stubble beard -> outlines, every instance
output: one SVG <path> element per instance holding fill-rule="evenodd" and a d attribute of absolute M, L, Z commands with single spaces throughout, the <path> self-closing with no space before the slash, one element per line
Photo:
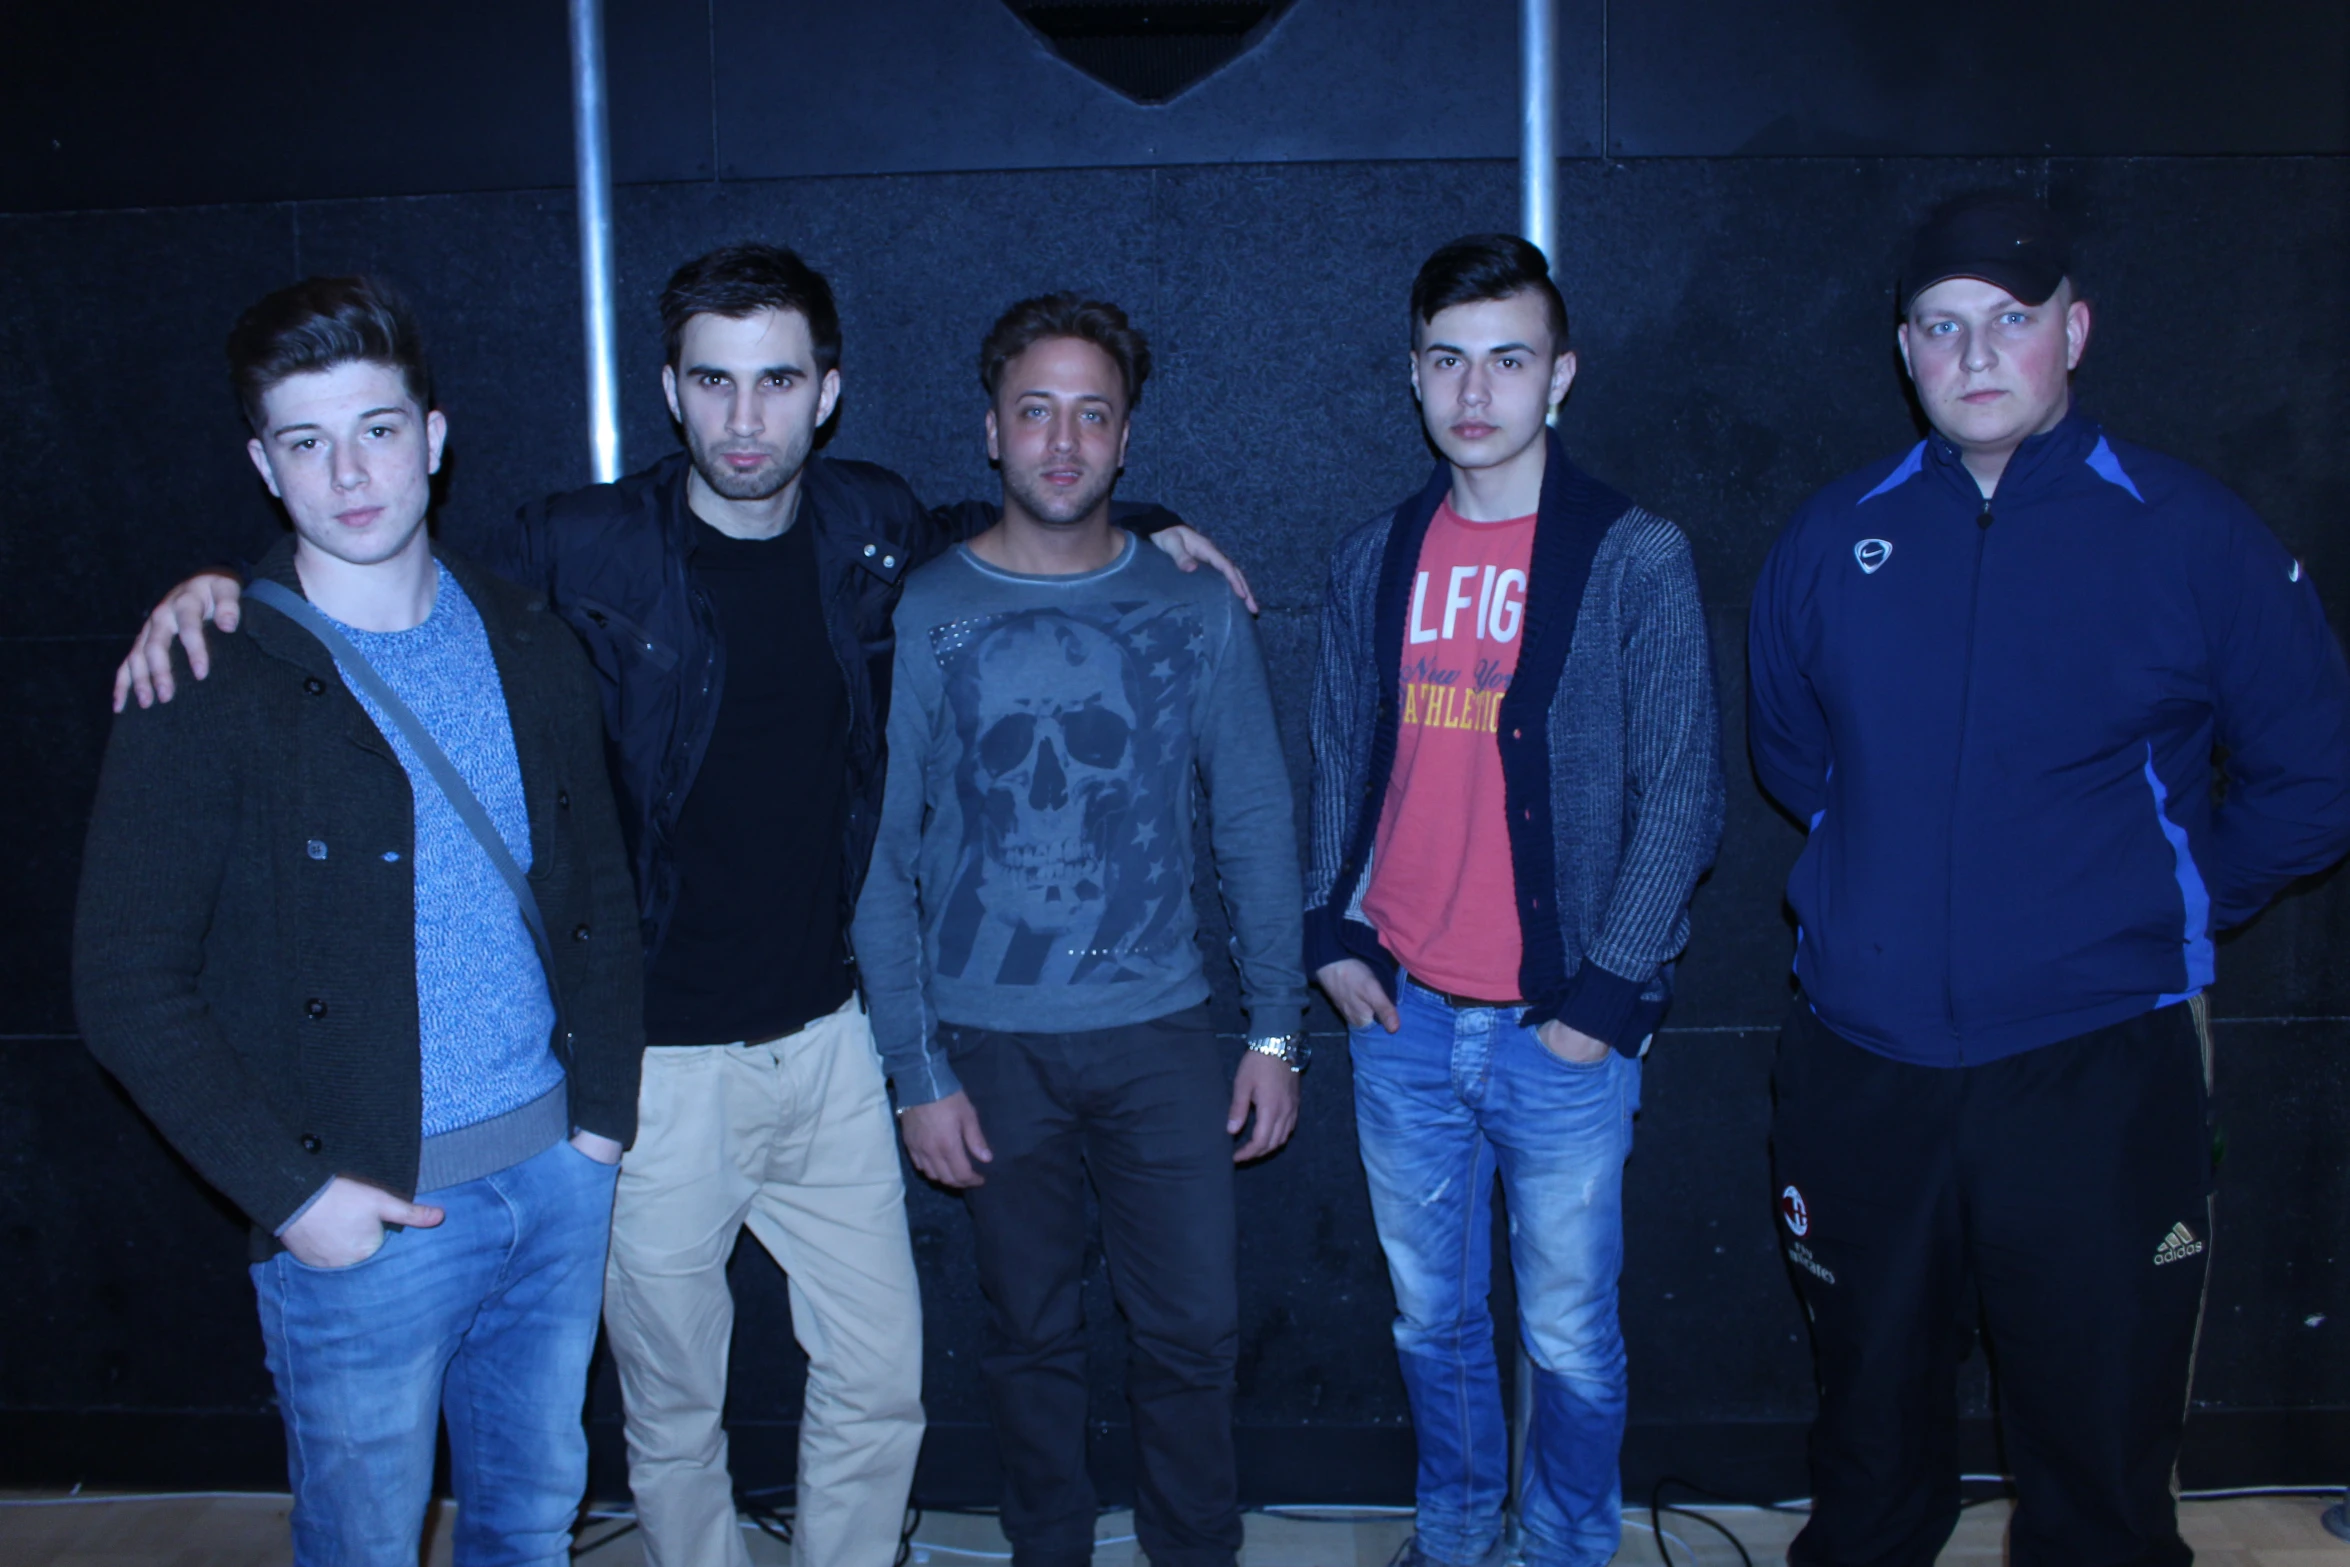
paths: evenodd
<path fill-rule="evenodd" d="M 770 499 L 791 484 L 803 469 L 813 445 L 813 429 L 796 431 L 781 447 L 765 444 L 755 447 L 767 455 L 769 461 L 746 473 L 730 468 L 690 426 L 687 432 L 690 461 L 707 486 L 720 497 L 732 501 L 760 501 Z M 731 450 L 748 450 L 754 448 L 737 443 Z"/>
<path fill-rule="evenodd" d="M 1072 490 L 1062 491 L 1046 483 L 1036 473 L 1005 470 L 1002 481 L 1007 492 L 1033 520 L 1048 527 L 1069 528 L 1080 524 L 1109 497 L 1119 477 L 1117 468 L 1090 473 L 1084 482 Z"/>

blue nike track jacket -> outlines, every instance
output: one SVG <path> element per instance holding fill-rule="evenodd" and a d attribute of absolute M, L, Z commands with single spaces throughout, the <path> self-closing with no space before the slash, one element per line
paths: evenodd
<path fill-rule="evenodd" d="M 2350 674 L 2307 574 L 2241 500 L 2196 469 L 2108 437 L 2077 409 L 2056 429 L 2023 444 L 1987 502 L 1952 445 L 1937 437 L 1827 487 L 1801 509 L 1772 549 L 1756 591 L 1749 628 L 1749 741 L 1761 784 L 1811 828 L 1787 889 L 1799 922 L 1795 971 L 1820 1018 L 1850 1041 L 1898 1060 L 1945 1067 L 1981 1063 L 2079 1035 L 2196 993 L 2213 980 L 2213 932 L 2253 916 L 2292 877 L 2325 868 L 2350 849 Z"/>

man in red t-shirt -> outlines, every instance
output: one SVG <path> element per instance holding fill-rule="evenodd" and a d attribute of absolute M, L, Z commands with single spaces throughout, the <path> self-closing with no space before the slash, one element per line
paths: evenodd
<path fill-rule="evenodd" d="M 1622 1256 L 1620 1189 L 1648 1039 L 1670 996 L 1670 966 L 1688 937 L 1687 899 L 1717 845 L 1724 806 L 1714 685 L 1698 585 L 1682 533 L 1576 469 L 1545 421 L 1576 375 L 1564 307 L 1541 252 L 1515 236 L 1476 235 L 1441 248 L 1412 288 L 1412 378 L 1428 435 L 1444 457 L 1422 492 L 1345 537 L 1332 564 L 1316 677 L 1308 964 L 1350 1027 L 1360 1145 L 1399 1309 L 1394 1330 L 1420 1451 L 1413 1563 L 1466 1567 L 1502 1557 L 1507 1449 L 1487 1292 L 1495 1176 L 1507 1191 L 1522 1340 L 1535 1367 L 1533 1429 L 1519 1504 L 1520 1545 L 1529 1567 L 1600 1567 L 1618 1547 L 1625 1360 L 1614 1295 Z"/>

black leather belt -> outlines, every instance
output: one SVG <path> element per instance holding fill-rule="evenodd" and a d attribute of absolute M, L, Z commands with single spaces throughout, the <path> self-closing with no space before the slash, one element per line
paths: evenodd
<path fill-rule="evenodd" d="M 1406 975 L 1406 982 L 1427 994 L 1436 997 L 1454 1010 L 1477 1009 L 1502 1009 L 1522 1007 L 1528 1004 L 1522 999 L 1489 999 L 1446 992 L 1426 985 Z"/>

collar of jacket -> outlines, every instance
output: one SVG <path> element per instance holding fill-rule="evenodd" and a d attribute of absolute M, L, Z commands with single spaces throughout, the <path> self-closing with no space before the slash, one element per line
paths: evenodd
<path fill-rule="evenodd" d="M 348 732 L 353 743 L 396 762 L 399 758 L 387 739 L 347 690 L 332 653 L 308 630 L 275 610 L 256 615 L 256 605 L 247 607 L 237 635 L 250 636 L 258 650 L 292 664 L 343 696 L 350 720 Z M 510 619 L 498 584 L 462 556 L 444 551 L 436 542 L 431 551 L 434 560 L 449 569 L 480 617 L 505 690 L 516 690 L 508 641 L 529 642 L 531 631 Z M 252 577 L 273 580 L 307 599 L 294 564 L 295 537 L 289 532 L 254 566 Z M 527 758 L 524 711 L 508 714 L 518 753 Z M 544 602 L 533 597 L 529 609 L 544 609 Z"/>
<path fill-rule="evenodd" d="M 242 615 L 239 634 L 251 637 L 256 647 L 325 680 L 340 681 L 331 653 L 306 629 L 274 610 L 258 615 L 253 612 L 258 604 L 241 602 Z M 294 565 L 295 536 L 290 532 L 276 542 L 251 569 L 251 579 L 273 581 L 307 599 Z"/>
<path fill-rule="evenodd" d="M 251 635 L 257 647 L 329 682 L 340 683 L 341 677 L 331 653 L 308 630 L 274 610 L 259 616 L 251 614 L 256 605 L 246 605 L 239 635 Z M 434 561 L 449 568 L 480 616 L 494 651 L 508 636 L 528 641 L 527 631 L 511 625 L 491 581 L 466 558 L 443 550 L 436 542 L 431 551 Z M 307 599 L 294 564 L 295 537 L 290 533 L 274 545 L 252 569 L 252 578 L 273 580 Z M 532 608 L 544 607 L 534 599 Z"/>
<path fill-rule="evenodd" d="M 1521 994 L 1535 1006 L 1525 1015 L 1529 1026 L 1553 1017 L 1570 979 L 1558 923 L 1547 715 L 1565 666 L 1594 558 L 1607 531 L 1632 503 L 1572 464 L 1556 431 L 1546 431 L 1547 459 L 1540 493 L 1519 662 L 1497 713 L 1508 825 L 1522 939 Z M 1439 460 L 1426 486 L 1393 513 L 1382 558 L 1373 637 L 1380 693 L 1366 773 L 1367 786 L 1343 873 L 1334 886 L 1326 915 L 1343 929 L 1348 950 L 1380 967 L 1392 988 L 1394 962 L 1365 927 L 1353 931 L 1344 917 L 1376 836 L 1397 751 L 1401 659 L 1412 586 L 1428 527 L 1452 488 L 1451 466 Z"/>
<path fill-rule="evenodd" d="M 2102 426 L 2075 401 L 2057 426 L 2025 439 L 2011 456 L 1988 503 L 1996 507 L 2012 499 L 2028 499 L 2056 483 L 2076 465 L 2086 460 L 2103 438 Z M 1925 443 L 1929 463 L 1950 483 L 1960 487 L 1979 504 L 1984 503 L 1978 483 L 1964 464 L 1960 449 L 1938 431 L 1930 432 Z"/>
<path fill-rule="evenodd" d="M 911 564 L 905 548 L 871 527 L 863 509 L 825 457 L 811 455 L 802 467 L 800 499 L 793 526 L 809 526 L 817 542 L 820 561 L 854 566 L 885 582 L 895 582 Z M 680 559 L 690 562 L 702 538 L 702 525 L 690 507 L 690 457 L 681 450 L 661 459 L 645 472 L 659 498 L 662 526 L 669 543 Z"/>

